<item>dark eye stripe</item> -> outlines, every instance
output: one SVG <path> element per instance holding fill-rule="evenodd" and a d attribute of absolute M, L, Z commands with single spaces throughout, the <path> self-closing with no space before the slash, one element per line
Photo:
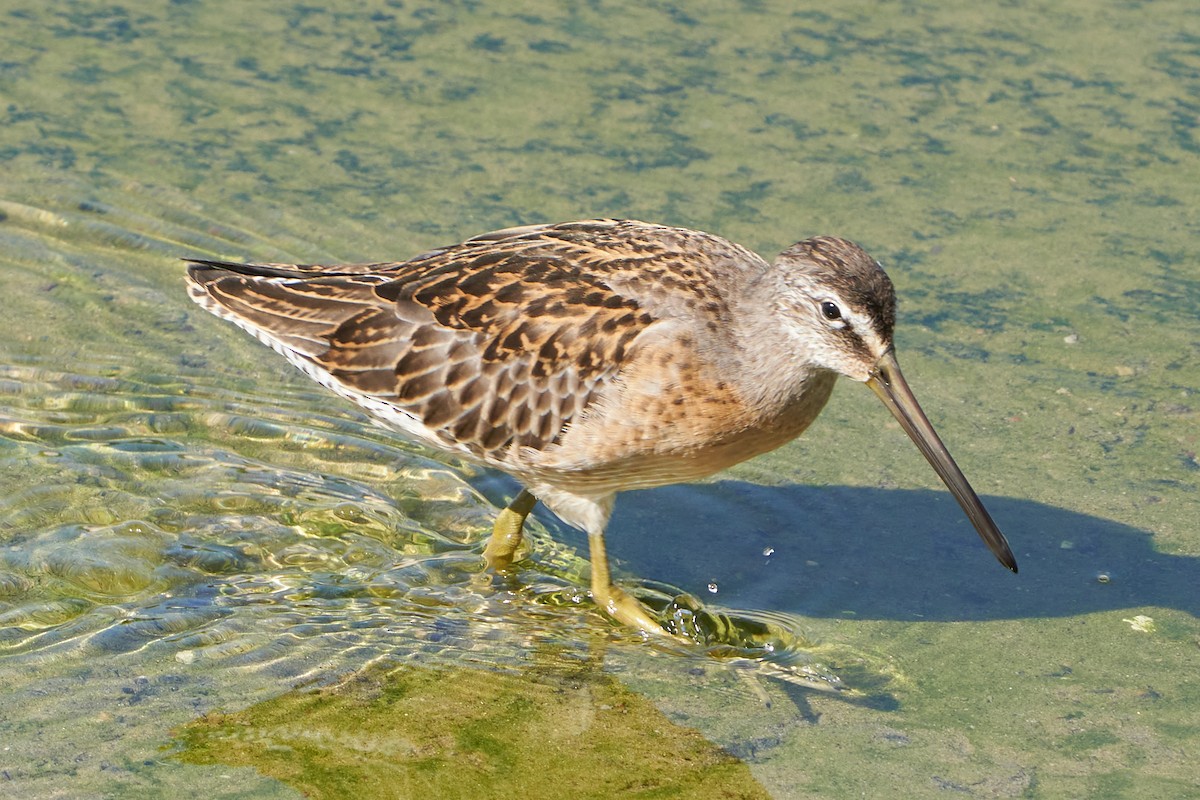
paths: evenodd
<path fill-rule="evenodd" d="M 869 347 L 862 337 L 850 327 L 831 327 L 830 332 L 839 338 L 842 347 L 845 351 L 853 353 L 856 357 L 865 361 L 874 361 Z"/>

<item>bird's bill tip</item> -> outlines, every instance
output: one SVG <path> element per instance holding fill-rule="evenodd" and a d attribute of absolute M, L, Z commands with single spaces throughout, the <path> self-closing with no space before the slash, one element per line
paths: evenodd
<path fill-rule="evenodd" d="M 957 500 L 985 543 L 1000 562 L 1015 574 L 1018 570 L 1016 560 L 1006 540 L 936 433 L 904 378 L 893 351 L 889 349 L 879 360 L 866 383 L 887 407 L 919 449 Z"/>

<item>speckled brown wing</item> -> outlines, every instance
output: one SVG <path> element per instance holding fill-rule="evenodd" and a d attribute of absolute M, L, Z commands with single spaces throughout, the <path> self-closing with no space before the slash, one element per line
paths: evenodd
<path fill-rule="evenodd" d="M 444 447 L 499 462 L 513 445 L 539 450 L 553 444 L 621 368 L 635 339 L 657 319 L 696 304 L 720 305 L 720 298 L 705 296 L 704 263 L 679 266 L 679 253 L 696 243 L 675 239 L 702 234 L 640 223 L 600 220 L 497 231 L 405 262 L 328 267 L 194 261 L 189 271 L 193 297 L 209 310 L 238 324 L 281 352 L 310 375 L 395 426 Z M 715 237 L 705 237 L 720 247 L 742 249 Z"/>

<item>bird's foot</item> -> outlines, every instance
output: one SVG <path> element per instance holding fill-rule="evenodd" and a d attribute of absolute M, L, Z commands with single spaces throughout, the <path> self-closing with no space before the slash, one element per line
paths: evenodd
<path fill-rule="evenodd" d="M 593 601 L 611 618 L 624 625 L 638 630 L 647 636 L 672 640 L 681 644 L 692 645 L 695 641 L 668 630 L 664 625 L 652 612 L 649 608 L 636 598 L 613 584 L 600 587 L 594 586 L 592 590 Z"/>
<path fill-rule="evenodd" d="M 512 503 L 498 514 L 490 537 L 483 554 L 488 568 L 496 572 L 503 572 L 510 567 L 523 540 L 523 523 L 536 502 L 536 498 L 527 491 L 522 491 Z"/>

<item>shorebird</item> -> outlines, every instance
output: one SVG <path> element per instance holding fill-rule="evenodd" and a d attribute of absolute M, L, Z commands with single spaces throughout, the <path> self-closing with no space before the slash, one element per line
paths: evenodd
<path fill-rule="evenodd" d="M 804 431 L 824 407 L 839 374 L 873 389 L 945 483 L 998 561 L 1016 573 L 1017 565 L 1008 544 L 934 430 L 902 375 L 893 348 L 896 292 L 881 266 L 860 247 L 845 239 L 821 236 L 795 243 L 771 262 L 715 234 L 630 220 L 600 219 L 510 228 L 485 234 L 399 262 L 328 266 L 189 260 L 189 295 L 205 309 L 245 329 L 320 383 L 362 407 L 385 427 L 514 476 L 524 487 L 496 520 L 483 556 L 492 570 L 508 570 L 521 543 L 524 520 L 539 499 L 564 522 L 586 531 L 590 549 L 592 598 L 610 617 L 646 633 L 669 635 L 646 607 L 612 582 L 603 537 L 617 492 L 699 479 L 789 442 Z"/>

